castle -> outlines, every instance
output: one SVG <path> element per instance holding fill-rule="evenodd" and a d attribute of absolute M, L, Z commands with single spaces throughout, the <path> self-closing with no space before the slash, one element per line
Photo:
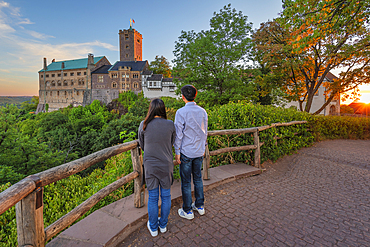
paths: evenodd
<path fill-rule="evenodd" d="M 44 57 L 43 65 L 43 69 L 39 71 L 39 104 L 37 108 L 37 112 L 54 111 L 71 105 L 75 106 L 91 104 L 92 100 L 98 100 L 106 104 L 119 97 L 119 93 L 130 90 L 136 93 L 143 92 L 145 97 L 152 98 L 164 96 L 176 97 L 175 92 L 175 85 L 171 78 L 163 78 L 163 75 L 154 74 L 149 69 L 148 60 L 142 61 L 142 35 L 130 26 L 128 30 L 119 30 L 119 43 L 120 61 L 115 62 L 113 66 L 105 56 L 94 57 L 91 53 L 85 58 L 72 60 L 56 61 L 54 58 L 48 66 L 47 61 Z"/>

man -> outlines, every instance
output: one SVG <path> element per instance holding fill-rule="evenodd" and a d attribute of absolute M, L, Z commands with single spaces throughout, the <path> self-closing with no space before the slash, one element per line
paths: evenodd
<path fill-rule="evenodd" d="M 181 186 L 183 202 L 183 207 L 178 210 L 179 216 L 190 220 L 194 218 L 193 210 L 197 211 L 201 215 L 205 215 L 204 202 L 204 197 L 202 175 L 201 170 L 207 137 L 207 131 L 208 117 L 206 111 L 195 103 L 194 100 L 197 94 L 197 91 L 195 87 L 191 85 L 186 85 L 181 88 L 182 98 L 186 105 L 177 111 L 175 117 L 176 138 L 174 143 L 176 160 L 180 165 Z M 191 183 L 191 176 L 193 175 L 195 202 L 192 204 Z"/>

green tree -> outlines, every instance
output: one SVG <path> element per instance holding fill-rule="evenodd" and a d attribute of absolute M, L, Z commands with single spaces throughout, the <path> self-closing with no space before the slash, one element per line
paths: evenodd
<path fill-rule="evenodd" d="M 150 62 L 149 69 L 149 70 L 153 71 L 153 74 L 164 74 L 162 75 L 166 78 L 170 78 L 171 76 L 171 68 L 170 64 L 167 59 L 163 56 L 159 57 L 157 54 L 154 61 Z"/>
<path fill-rule="evenodd" d="M 325 1 L 307 0 L 285 0 L 284 9 L 280 17 L 271 22 L 263 23 L 253 37 L 258 49 L 263 53 L 264 62 L 268 63 L 275 73 L 282 74 L 286 76 L 282 82 L 283 89 L 289 94 L 291 99 L 299 102 L 301 111 L 310 112 L 314 96 L 317 92 L 320 86 L 324 86 L 326 94 L 325 102 L 314 114 L 320 113 L 333 99 L 337 99 L 339 93 L 345 93 L 364 83 L 369 83 L 369 56 L 368 46 L 370 39 L 368 21 L 369 23 L 369 1 L 329 0 Z M 339 78 L 327 83 L 324 79 L 332 69 L 342 69 Z"/>
<path fill-rule="evenodd" d="M 210 30 L 203 30 L 198 33 L 192 30 L 187 32 L 182 31 L 178 41 L 175 42 L 175 48 L 174 52 L 175 58 L 173 61 L 175 65 L 173 71 L 173 75 L 178 88 L 186 84 L 193 84 L 199 91 L 198 99 L 202 99 L 210 104 L 221 104 L 226 103 L 232 100 L 246 99 L 253 95 L 254 87 L 243 80 L 243 65 L 247 58 L 248 51 L 250 50 L 250 34 L 252 24 L 247 22 L 247 17 L 233 9 L 230 4 L 222 8 L 219 13 L 215 12 L 213 17 L 210 20 Z M 180 77 L 180 80 L 175 79 Z"/>
<path fill-rule="evenodd" d="M 37 107 L 39 103 L 39 97 L 37 96 L 33 96 L 31 100 L 29 101 L 22 102 L 21 107 L 23 109 L 27 112 L 35 112 L 37 109 Z"/>

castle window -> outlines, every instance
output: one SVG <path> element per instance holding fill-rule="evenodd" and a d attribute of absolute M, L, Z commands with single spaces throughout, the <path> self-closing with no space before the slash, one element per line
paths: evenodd
<path fill-rule="evenodd" d="M 52 77 L 55 77 L 55 74 L 52 74 Z"/>
<path fill-rule="evenodd" d="M 57 96 L 59 96 L 59 91 L 57 91 Z"/>
<path fill-rule="evenodd" d="M 125 84 L 123 82 L 122 84 L 122 88 L 125 88 Z"/>
<path fill-rule="evenodd" d="M 61 77 L 61 74 L 59 72 L 58 77 Z"/>
<path fill-rule="evenodd" d="M 46 81 L 46 86 L 49 86 L 50 84 L 50 82 L 48 81 Z"/>
<path fill-rule="evenodd" d="M 118 75 L 116 74 L 112 74 L 112 78 L 118 78 Z"/>
<path fill-rule="evenodd" d="M 84 72 L 84 75 L 86 75 L 86 72 Z"/>
<path fill-rule="evenodd" d="M 134 88 L 137 88 L 137 83 L 135 83 L 134 86 Z"/>
<path fill-rule="evenodd" d="M 154 82 L 154 86 L 156 86 L 156 82 Z"/>
<path fill-rule="evenodd" d="M 129 45 L 126 45 L 126 49 L 129 49 Z"/>
<path fill-rule="evenodd" d="M 71 86 L 73 86 L 74 85 L 74 81 L 72 79 L 71 81 Z"/>
<path fill-rule="evenodd" d="M 128 57 L 128 54 L 126 54 L 126 57 Z"/>
<path fill-rule="evenodd" d="M 55 86 L 55 81 L 52 81 L 51 84 L 51 86 Z"/>
<path fill-rule="evenodd" d="M 68 84 L 66 80 L 63 81 L 63 86 L 68 86 Z"/>
<path fill-rule="evenodd" d="M 41 78 L 43 78 L 43 75 L 41 73 Z"/>
<path fill-rule="evenodd" d="M 139 77 L 138 74 L 133 74 L 133 78 L 138 78 Z"/>
<path fill-rule="evenodd" d="M 104 81 L 104 77 L 105 76 L 102 75 L 98 76 L 98 81 L 99 83 L 103 83 Z"/>
<path fill-rule="evenodd" d="M 117 86 L 116 82 L 115 84 L 114 82 L 112 85 L 113 88 L 116 88 Z"/>
<path fill-rule="evenodd" d="M 79 95 L 79 91 L 77 91 L 76 93 L 77 97 Z"/>
<path fill-rule="evenodd" d="M 125 38 L 126 41 L 127 39 L 128 41 L 129 37 L 126 33 Z"/>
<path fill-rule="evenodd" d="M 152 86 L 152 82 L 149 82 L 149 86 Z"/>
<path fill-rule="evenodd" d="M 49 74 L 46 74 L 47 79 L 49 76 Z"/>
<path fill-rule="evenodd" d="M 67 96 L 67 91 L 64 91 L 64 95 Z"/>
<path fill-rule="evenodd" d="M 137 42 L 140 43 L 140 41 L 141 40 L 137 39 Z"/>
<path fill-rule="evenodd" d="M 81 72 L 77 72 L 77 76 L 80 76 L 81 74 Z"/>
<path fill-rule="evenodd" d="M 130 87 L 130 86 L 127 82 L 126 87 L 128 90 Z"/>
<path fill-rule="evenodd" d="M 67 73 L 64 73 L 64 76 L 67 76 Z"/>
<path fill-rule="evenodd" d="M 61 86 L 61 81 L 59 79 L 57 82 L 57 86 Z"/>
<path fill-rule="evenodd" d="M 84 84 L 84 80 L 82 78 L 81 83 L 83 86 Z"/>
<path fill-rule="evenodd" d="M 74 76 L 74 73 L 72 72 L 71 71 L 70 76 Z"/>

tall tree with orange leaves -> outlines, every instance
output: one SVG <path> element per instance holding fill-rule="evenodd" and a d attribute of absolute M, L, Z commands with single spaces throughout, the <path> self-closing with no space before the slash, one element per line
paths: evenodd
<path fill-rule="evenodd" d="M 289 95 L 288 99 L 299 101 L 301 111 L 310 112 L 314 96 L 321 85 L 326 86 L 326 101 L 314 114 L 320 113 L 337 95 L 352 91 L 362 84 L 370 82 L 370 47 L 369 20 L 370 0 L 284 0 L 283 5 L 284 9 L 279 17 L 272 21 L 265 23 L 254 33 L 253 38 L 255 48 L 261 55 L 265 63 L 269 65 L 273 72 L 281 77 L 280 83 Z M 339 77 L 332 82 L 325 82 L 324 79 L 329 71 L 334 70 L 341 70 Z"/>

